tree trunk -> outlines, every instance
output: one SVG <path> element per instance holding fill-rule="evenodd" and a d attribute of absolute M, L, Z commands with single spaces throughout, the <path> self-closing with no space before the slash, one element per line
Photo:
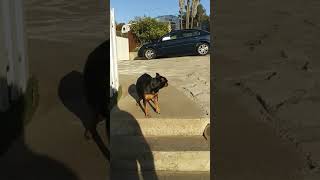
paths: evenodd
<path fill-rule="evenodd" d="M 192 0 L 191 9 L 191 15 L 190 13 L 191 17 L 191 28 L 193 28 L 194 24 L 194 18 L 196 17 L 198 9 L 197 9 L 199 4 L 199 0 Z"/>
<path fill-rule="evenodd" d="M 193 28 L 194 19 L 195 18 L 191 17 L 191 23 L 190 27 Z"/>
<path fill-rule="evenodd" d="M 189 29 L 190 15 L 190 0 L 187 0 L 187 4 L 186 19 L 186 29 Z"/>
<path fill-rule="evenodd" d="M 180 29 L 183 29 L 183 14 L 185 6 L 185 0 L 179 0 L 179 4 L 180 12 L 179 10 L 180 16 Z"/>
<path fill-rule="evenodd" d="M 182 29 L 183 29 L 183 14 L 181 10 L 179 11 L 180 17 L 179 16 L 180 20 L 180 23 L 179 28 Z"/>

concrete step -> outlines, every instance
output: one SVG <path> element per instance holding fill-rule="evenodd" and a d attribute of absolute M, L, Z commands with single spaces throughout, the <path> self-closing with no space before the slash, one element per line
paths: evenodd
<path fill-rule="evenodd" d="M 111 173 L 111 180 L 210 180 L 210 172 L 182 172 L 162 171 L 156 171 L 158 172 L 151 171 L 147 171 L 142 173 L 138 173 L 133 171 L 116 171 Z"/>
<path fill-rule="evenodd" d="M 146 118 L 141 107 L 137 106 L 134 97 L 136 95 L 128 95 L 121 98 L 117 106 L 112 109 L 110 123 L 111 135 L 137 135 L 150 136 L 189 135 L 202 135 L 206 125 L 211 121 L 207 118 L 202 118 L 200 108 L 180 91 L 173 87 L 168 87 L 161 92 L 160 91 L 159 102 L 161 110 L 161 114 L 155 113 L 150 107 L 151 118 Z"/>
<path fill-rule="evenodd" d="M 179 136 L 198 135 L 202 135 L 206 126 L 209 122 L 209 120 L 200 118 L 196 119 L 176 119 L 170 118 L 166 119 L 156 118 L 141 118 L 137 119 L 127 118 L 123 117 L 123 118 L 111 122 L 111 135 L 114 136 L 118 135 L 149 136 Z"/>
<path fill-rule="evenodd" d="M 210 144 L 201 136 L 171 137 L 153 137 L 131 136 L 119 136 L 111 138 L 111 155 L 112 153 L 111 166 L 112 170 L 125 170 L 148 171 L 198 171 L 203 171 L 205 172 L 210 171 Z"/>

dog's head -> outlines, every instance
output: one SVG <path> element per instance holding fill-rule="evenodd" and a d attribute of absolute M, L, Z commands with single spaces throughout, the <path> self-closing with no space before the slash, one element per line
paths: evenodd
<path fill-rule="evenodd" d="M 152 79 L 151 84 L 152 84 L 152 88 L 160 90 L 158 89 L 160 89 L 164 87 L 167 87 L 168 85 L 168 80 L 164 77 L 162 76 L 158 73 L 156 73 L 156 77 Z"/>

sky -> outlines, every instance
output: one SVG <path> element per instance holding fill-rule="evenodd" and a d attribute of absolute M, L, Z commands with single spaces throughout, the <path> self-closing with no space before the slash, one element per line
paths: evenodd
<path fill-rule="evenodd" d="M 129 21 L 134 19 L 134 17 L 139 16 L 145 16 L 143 15 L 154 17 L 162 15 L 178 15 L 179 9 L 179 0 L 111 0 L 111 8 L 115 8 L 115 16 L 116 22 L 120 23 L 125 22 L 123 23 L 128 23 Z M 207 14 L 210 14 L 210 0 L 201 0 L 201 4 L 203 5 L 206 10 Z"/>

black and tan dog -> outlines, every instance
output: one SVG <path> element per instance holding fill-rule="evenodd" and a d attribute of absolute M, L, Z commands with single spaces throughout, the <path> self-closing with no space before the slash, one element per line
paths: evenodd
<path fill-rule="evenodd" d="M 147 105 L 150 101 L 150 100 L 154 103 L 156 107 L 155 108 L 156 112 L 160 114 L 160 109 L 158 101 L 158 96 L 159 90 L 163 88 L 164 87 L 168 86 L 168 81 L 165 77 L 161 76 L 157 73 L 156 72 L 156 77 L 152 78 L 150 75 L 145 73 L 137 79 L 136 86 L 136 91 L 139 98 L 137 102 L 137 105 L 139 105 L 141 100 L 143 100 L 144 110 L 145 115 L 146 117 L 150 117 Z"/>

